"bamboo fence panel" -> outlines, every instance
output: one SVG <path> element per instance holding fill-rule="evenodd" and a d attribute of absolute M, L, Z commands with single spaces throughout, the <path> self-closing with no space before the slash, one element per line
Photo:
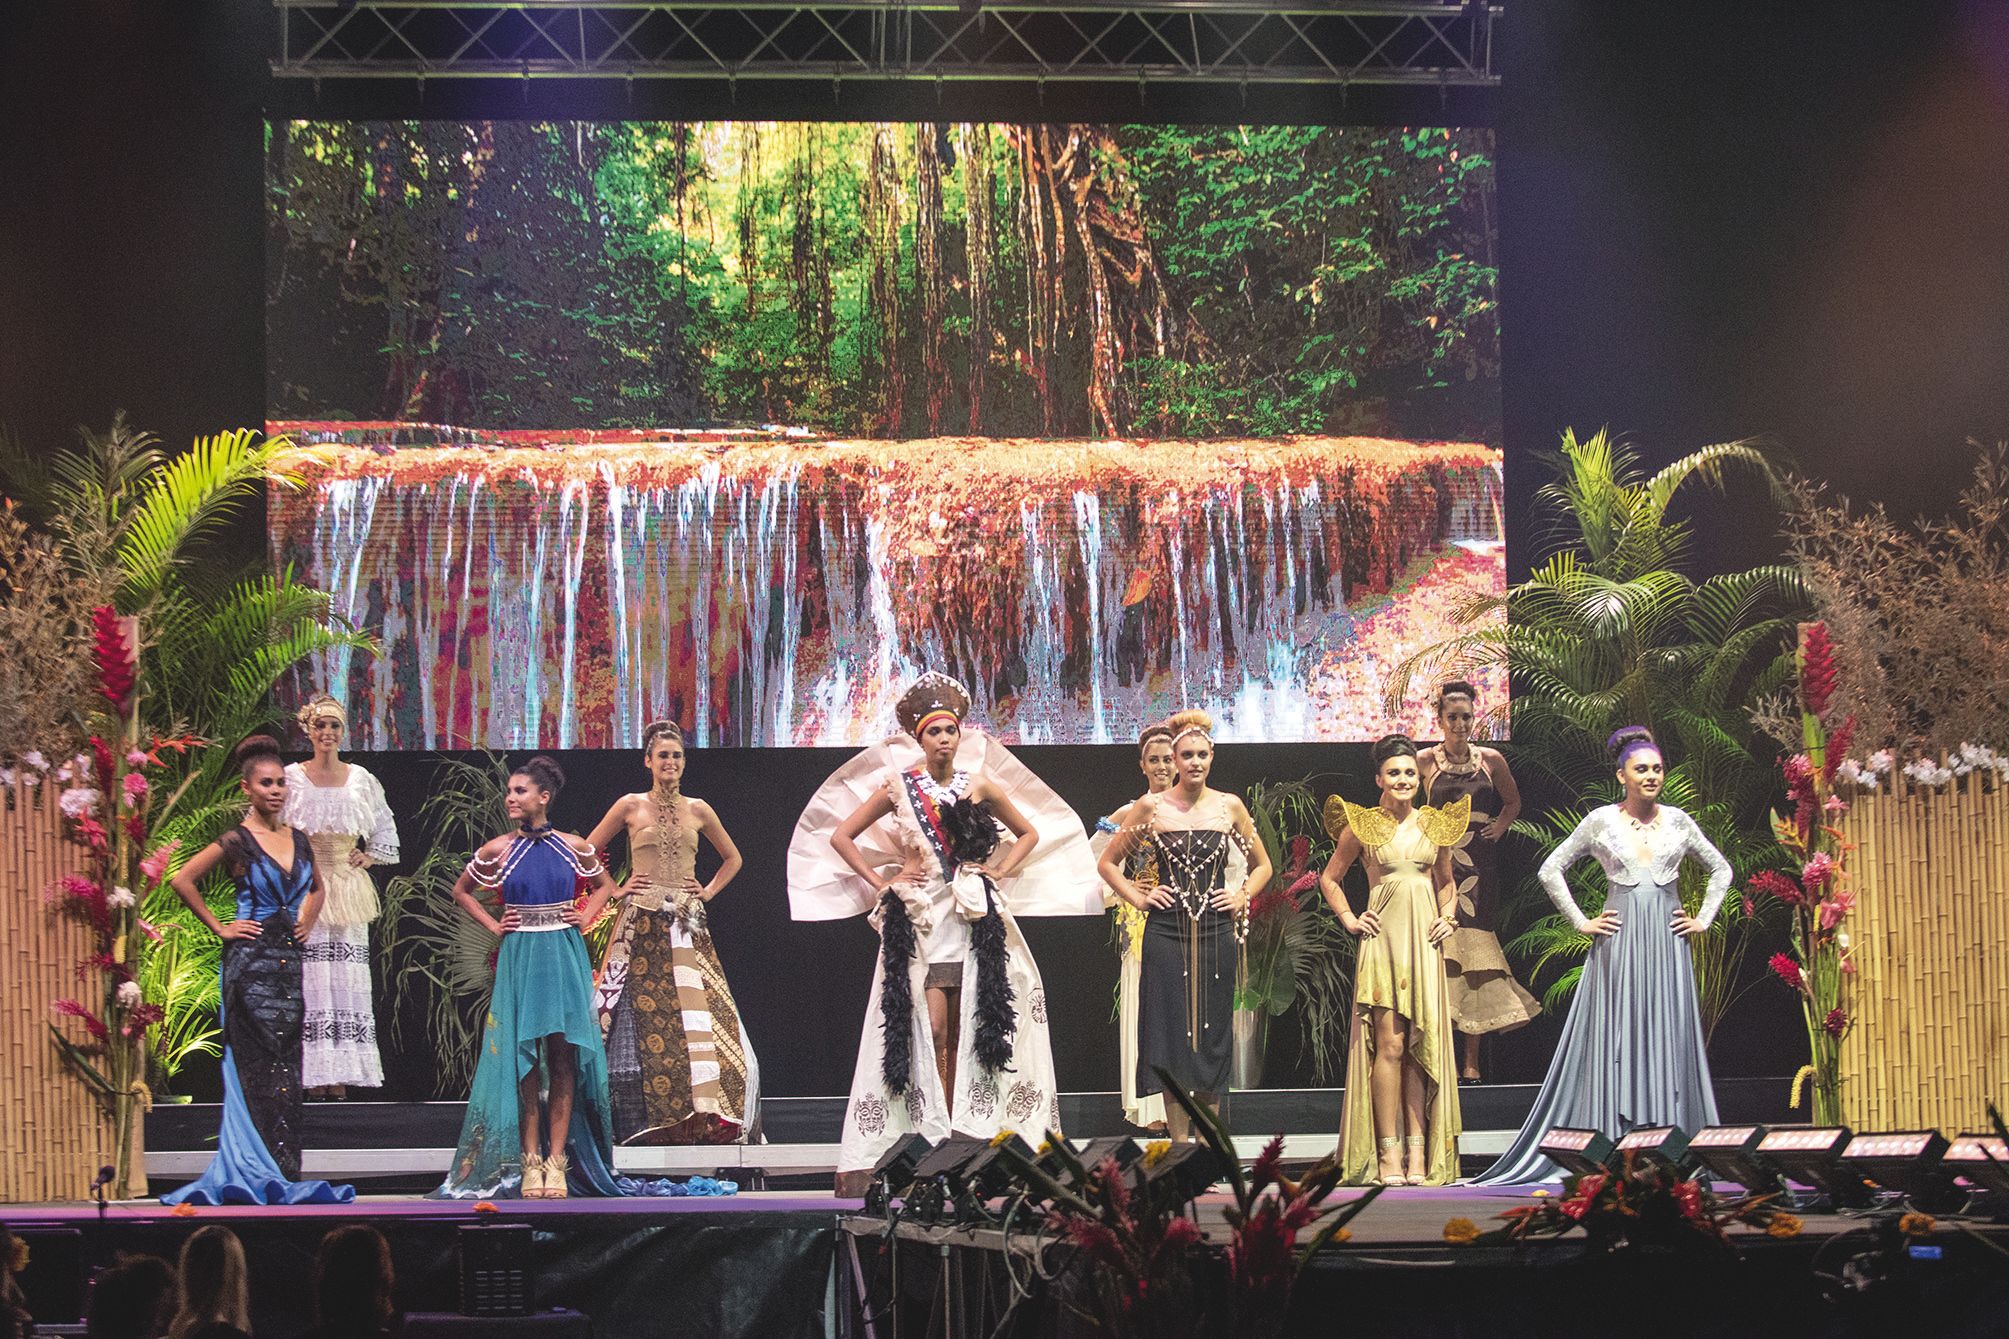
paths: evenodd
<path fill-rule="evenodd" d="M 42 893 L 50 882 L 67 874 L 87 872 L 84 852 L 66 837 L 57 800 L 61 787 L 52 781 L 22 779 L 0 790 L 0 937 L 0 1063 L 8 1077 L 0 1086 L 0 1203 L 31 1202 L 81 1198 L 98 1167 L 112 1161 L 113 1127 L 80 1079 L 68 1068 L 49 1035 L 52 1001 L 73 997 L 99 1013 L 102 980 L 93 974 L 79 981 L 76 964 L 96 951 L 90 926 L 50 910 Z M 59 1020 L 72 1041 L 87 1042 L 82 1026 L 73 1020 Z"/>
<path fill-rule="evenodd" d="M 1891 789 L 1857 794 L 1841 828 L 1851 850 L 1850 883 L 1858 902 L 1848 921 L 1855 971 L 1843 977 L 1842 1004 L 1854 1023 L 1841 1046 L 1841 1102 L 1845 1121 L 1858 1130 L 1938 1129 L 1952 1133 L 1984 1127 L 1988 1103 L 2009 1101 L 2009 784 L 1978 771 L 1941 788 L 1914 787 L 1899 776 Z"/>

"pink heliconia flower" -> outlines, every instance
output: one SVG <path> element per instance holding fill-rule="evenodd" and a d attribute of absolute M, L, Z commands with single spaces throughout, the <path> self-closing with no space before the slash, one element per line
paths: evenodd
<path fill-rule="evenodd" d="M 140 861 L 140 870 L 151 883 L 159 884 L 164 877 L 167 864 L 179 847 L 181 841 L 177 838 L 166 842 Z"/>
<path fill-rule="evenodd" d="M 1837 866 L 1832 856 L 1825 852 L 1816 852 L 1806 863 L 1803 868 L 1801 881 L 1804 887 L 1816 895 L 1832 883 L 1837 872 Z"/>
<path fill-rule="evenodd" d="M 147 795 L 150 789 L 150 785 L 146 777 L 141 773 L 134 771 L 125 774 L 122 781 L 127 807 L 135 807 L 141 799 Z"/>

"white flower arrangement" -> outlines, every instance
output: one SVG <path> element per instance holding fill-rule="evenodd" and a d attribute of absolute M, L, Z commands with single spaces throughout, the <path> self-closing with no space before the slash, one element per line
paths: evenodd
<path fill-rule="evenodd" d="M 128 1009 L 137 1008 L 143 1001 L 141 986 L 136 981 L 129 980 L 120 983 L 117 989 L 117 998 L 120 1005 Z"/>
<path fill-rule="evenodd" d="M 137 899 L 131 890 L 123 886 L 115 886 L 106 896 L 106 905 L 113 910 L 121 910 L 130 908 L 136 905 Z"/>
<path fill-rule="evenodd" d="M 97 789 L 81 786 L 71 786 L 63 791 L 59 798 L 59 806 L 65 816 L 73 820 L 98 812 L 101 797 Z"/>

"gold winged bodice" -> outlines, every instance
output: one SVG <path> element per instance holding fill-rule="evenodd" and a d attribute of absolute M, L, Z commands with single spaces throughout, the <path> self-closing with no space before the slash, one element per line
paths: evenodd
<path fill-rule="evenodd" d="M 1468 794 L 1443 809 L 1426 805 L 1415 808 L 1416 825 L 1405 833 L 1401 823 L 1381 808 L 1358 806 L 1337 795 L 1329 798 L 1323 814 L 1326 832 L 1337 840 L 1342 831 L 1350 829 L 1373 860 L 1384 867 L 1399 865 L 1426 867 L 1435 860 L 1437 849 L 1456 845 L 1464 836 L 1470 823 L 1471 799 Z"/>

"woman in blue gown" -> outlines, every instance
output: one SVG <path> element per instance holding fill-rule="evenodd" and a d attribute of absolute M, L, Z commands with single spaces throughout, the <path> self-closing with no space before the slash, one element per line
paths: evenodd
<path fill-rule="evenodd" d="M 188 860 L 170 883 L 203 925 L 222 939 L 223 1116 L 216 1155 L 200 1179 L 162 1198 L 169 1204 L 288 1204 L 345 1202 L 354 1198 L 353 1188 L 299 1179 L 303 1109 L 302 1038 L 305 1009 L 300 947 L 319 913 L 324 893 L 308 837 L 280 821 L 287 783 L 276 740 L 261 734 L 242 742 L 235 754 L 249 806 L 242 822 Z M 220 924 L 199 891 L 200 880 L 221 863 L 236 885 L 236 919 Z"/>
<path fill-rule="evenodd" d="M 1686 812 L 1659 801 L 1665 778 L 1664 760 L 1649 730 L 1627 726 L 1607 742 L 1625 800 L 1593 810 L 1545 861 L 1538 875 L 1553 903 L 1574 928 L 1591 938 L 1591 947 L 1555 1056 L 1529 1116 L 1509 1149 L 1475 1184 L 1522 1184 L 1555 1179 L 1561 1170 L 1539 1150 L 1541 1136 L 1556 1126 L 1600 1130 L 1614 1138 L 1637 1126 L 1674 1125 L 1689 1131 L 1718 1122 L 1688 939 L 1709 929 L 1733 879 L 1732 868 Z M 1605 874 L 1609 893 L 1597 916 L 1586 916 L 1569 891 L 1565 873 L 1584 856 L 1597 859 Z M 1693 916 L 1684 908 L 1677 880 L 1685 858 L 1697 859 L 1709 873 L 1701 902 Z"/>

